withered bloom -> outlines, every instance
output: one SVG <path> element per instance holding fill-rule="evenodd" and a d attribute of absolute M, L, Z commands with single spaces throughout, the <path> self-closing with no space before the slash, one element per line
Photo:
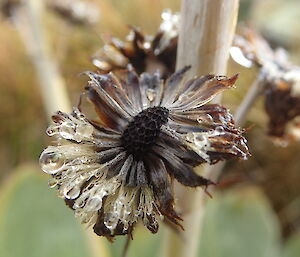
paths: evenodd
<path fill-rule="evenodd" d="M 99 120 L 95 121 L 88 118 L 76 107 L 71 114 L 58 112 L 52 117 L 54 122 L 47 130 L 48 136 L 57 136 L 56 144 L 45 149 L 41 155 L 40 162 L 43 171 L 52 175 L 50 185 L 57 188 L 59 194 L 75 212 L 75 216 L 88 225 L 92 225 L 96 234 L 110 238 L 116 235 L 131 234 L 137 222 L 142 222 L 153 234 L 158 231 L 158 219 L 161 215 L 168 221 L 180 226 L 180 217 L 174 208 L 174 200 L 172 185 L 174 179 L 186 186 L 193 187 L 206 186 L 215 183 L 194 173 L 194 167 L 202 163 L 212 164 L 233 157 L 247 159 L 248 151 L 242 132 L 234 126 L 234 122 L 228 110 L 218 104 L 207 104 L 216 94 L 233 85 L 237 79 L 237 75 L 230 78 L 207 75 L 181 83 L 188 66 L 163 81 L 158 73 L 143 73 L 140 77 L 132 70 L 126 71 L 123 78 L 119 79 L 111 73 L 102 75 L 90 72 L 86 73 L 90 79 L 86 88 L 86 96 L 93 103 Z"/>
<path fill-rule="evenodd" d="M 179 14 L 172 14 L 168 9 L 162 13 L 163 22 L 162 22 L 158 31 L 155 36 L 144 35 L 136 28 L 132 27 L 130 32 L 125 42 L 115 38 L 111 38 L 109 42 L 99 51 L 93 59 L 93 64 L 98 67 L 100 72 L 104 73 L 127 68 L 128 63 L 132 65 L 139 75 L 144 72 L 155 72 L 158 68 L 161 72 L 164 79 L 165 78 L 173 73 L 175 69 L 178 36 Z"/>
<path fill-rule="evenodd" d="M 300 67 L 293 65 L 288 61 L 286 51 L 280 48 L 273 50 L 266 40 L 252 30 L 248 29 L 244 31 L 243 36 L 235 36 L 234 44 L 231 50 L 231 55 L 235 61 L 246 67 L 256 66 L 260 69 L 259 82 L 261 85 L 262 90 L 265 94 L 265 108 L 269 118 L 269 135 L 273 136 L 281 140 L 300 139 Z"/>

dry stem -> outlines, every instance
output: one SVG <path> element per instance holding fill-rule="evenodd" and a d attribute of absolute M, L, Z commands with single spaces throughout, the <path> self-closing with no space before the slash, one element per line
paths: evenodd
<path fill-rule="evenodd" d="M 236 25 L 239 0 L 183 0 L 181 12 L 181 26 L 177 56 L 177 70 L 187 65 L 193 65 L 189 76 L 201 75 L 209 73 L 225 74 L 229 52 Z M 182 257 L 192 257 L 196 256 L 200 238 L 201 222 L 203 217 L 205 206 L 205 194 L 200 190 L 195 191 L 186 189 L 181 187 L 178 194 L 178 205 L 185 221 L 184 224 L 185 230 L 182 234 L 183 238 L 179 238 L 170 231 L 166 231 L 165 242 L 163 256 Z M 209 167 L 205 167 L 202 174 L 207 177 L 208 175 Z"/>
<path fill-rule="evenodd" d="M 51 52 L 49 46 L 46 33 L 47 32 L 44 28 L 42 20 L 44 16 L 44 1 L 38 0 L 28 0 L 23 2 L 23 4 L 14 11 L 14 22 L 17 28 L 23 42 L 34 66 L 35 67 L 44 104 L 48 117 L 58 110 L 69 112 L 71 109 L 63 79 L 58 70 L 56 64 L 51 56 Z"/>

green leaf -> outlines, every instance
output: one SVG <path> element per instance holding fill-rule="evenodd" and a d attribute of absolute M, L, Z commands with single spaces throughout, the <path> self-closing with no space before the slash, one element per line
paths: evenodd
<path fill-rule="evenodd" d="M 285 246 L 284 249 L 283 253 L 283 257 L 299 257 L 300 255 L 300 234 L 298 231 L 298 233 L 294 235 L 287 241 Z"/>
<path fill-rule="evenodd" d="M 256 190 L 251 189 L 245 190 L 238 189 L 225 193 L 225 195 L 216 195 L 213 199 L 208 201 L 207 208 L 204 219 L 200 244 L 200 251 L 199 256 L 220 257 L 274 257 L 278 256 L 279 250 L 279 226 L 277 221 L 267 202 L 262 195 Z"/>
<path fill-rule="evenodd" d="M 71 210 L 65 206 L 64 201 L 55 195 L 55 191 L 48 188 L 47 183 L 48 177 L 42 175 L 41 171 L 37 172 L 38 168 L 30 166 L 22 168 L 22 171 L 17 171 L 8 183 L 4 189 L 2 185 L 0 204 L 0 256 L 11 257 L 65 257 L 69 256 L 76 257 L 87 257 L 94 256 L 91 251 L 90 243 L 84 233 L 84 227 L 77 222 Z M 103 252 L 97 256 L 106 256 Z"/>

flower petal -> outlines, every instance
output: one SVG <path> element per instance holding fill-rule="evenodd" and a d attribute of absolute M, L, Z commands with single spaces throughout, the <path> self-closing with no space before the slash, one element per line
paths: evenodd
<path fill-rule="evenodd" d="M 186 73 L 191 67 L 192 66 L 185 66 L 185 67 L 174 73 L 169 77 L 165 83 L 166 84 L 165 86 L 164 97 L 163 97 L 161 105 L 167 107 L 172 104 L 175 100 L 176 96 L 179 94 L 181 85 L 181 81 L 183 80 L 184 76 Z"/>
<path fill-rule="evenodd" d="M 174 200 L 168 174 L 165 165 L 163 161 L 153 156 L 149 158 L 153 161 L 147 163 L 148 165 L 150 179 L 153 187 L 154 193 L 156 198 L 159 203 L 159 211 L 175 224 L 181 226 L 178 220 L 182 220 L 175 211 L 173 206 L 174 204 Z"/>
<path fill-rule="evenodd" d="M 163 96 L 164 85 L 159 72 L 155 72 L 152 76 L 152 74 L 145 73 L 141 74 L 140 79 L 140 88 L 142 99 L 142 108 L 145 109 L 150 107 L 159 106 L 161 102 L 162 94 Z"/>
<path fill-rule="evenodd" d="M 159 147 L 157 147 L 153 150 L 162 157 L 165 161 L 168 169 L 167 169 L 169 173 L 173 175 L 177 181 L 186 186 L 192 187 L 203 186 L 207 186 L 215 183 L 211 181 L 200 176 L 195 173 L 192 166 L 184 162 L 174 154 L 166 149 Z"/>
<path fill-rule="evenodd" d="M 106 126 L 110 128 L 115 128 L 120 129 L 126 125 L 128 120 L 131 116 L 132 111 L 126 103 L 129 103 L 124 93 L 122 94 L 117 82 L 110 74 L 104 75 L 100 75 L 90 72 L 86 74 L 92 79 L 86 87 L 88 97 L 94 105 L 101 122 Z M 121 98 L 123 95 L 123 99 Z"/>
<path fill-rule="evenodd" d="M 229 88 L 233 86 L 238 77 L 238 73 L 232 77 L 229 78 L 224 76 L 214 76 L 210 75 L 204 76 L 192 81 L 192 83 L 186 82 L 190 87 L 185 87 L 185 90 L 180 92 L 178 99 L 174 103 L 169 106 L 169 109 L 174 111 L 178 110 L 179 111 L 184 111 L 194 109 L 201 106 L 205 104 L 211 100 L 219 93 L 225 89 Z"/>

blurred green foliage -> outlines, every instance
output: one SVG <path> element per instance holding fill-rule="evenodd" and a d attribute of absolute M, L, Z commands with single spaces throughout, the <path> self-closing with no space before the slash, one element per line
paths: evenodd
<path fill-rule="evenodd" d="M 300 255 L 300 233 L 297 233 L 294 235 L 287 241 L 283 251 L 283 257 L 296 257 Z"/>
<path fill-rule="evenodd" d="M 255 188 L 237 188 L 228 192 L 223 195 L 218 195 L 208 202 L 203 224 L 203 229 L 200 244 L 200 252 L 199 256 L 222 257 L 233 256 L 254 257 L 275 257 L 279 256 L 280 235 L 278 222 L 268 203 L 263 195 Z"/>
<path fill-rule="evenodd" d="M 56 197 L 54 191 L 50 191 L 46 185 L 47 181 L 44 176 L 38 174 L 37 167 L 33 166 L 29 166 L 20 169 L 6 187 L 5 192 L 1 192 L 0 227 L 0 256 L 11 257 L 53 257 L 51 256 L 62 257 L 70 256 L 74 257 L 91 256 L 84 236 L 82 232 L 82 227 L 75 220 L 72 211 L 66 208 L 64 202 Z"/>
<path fill-rule="evenodd" d="M 46 176 L 42 176 L 35 165 L 29 165 L 18 168 L 14 176 L 0 192 L 0 256 L 11 257 L 68 257 L 97 257 L 120 256 L 126 239 L 119 236 L 113 244 L 108 243 L 105 239 L 99 240 L 92 240 L 88 237 L 82 225 L 78 224 L 71 210 L 67 208 L 62 200 L 57 198 L 55 191 L 48 188 Z M 281 254 L 280 230 L 278 221 L 264 196 L 257 187 L 238 187 L 223 194 L 215 194 L 213 199 L 208 199 L 207 210 L 205 214 L 198 256 L 221 257 L 298 257 L 300 253 L 300 234 L 294 235 L 285 245 Z M 133 257 L 145 257 L 160 256 L 161 233 L 165 232 L 161 229 L 158 235 L 153 235 L 143 227 L 139 227 L 134 234 L 134 239 L 130 245 L 128 256 Z M 99 252 L 92 251 L 100 244 L 104 245 Z"/>

